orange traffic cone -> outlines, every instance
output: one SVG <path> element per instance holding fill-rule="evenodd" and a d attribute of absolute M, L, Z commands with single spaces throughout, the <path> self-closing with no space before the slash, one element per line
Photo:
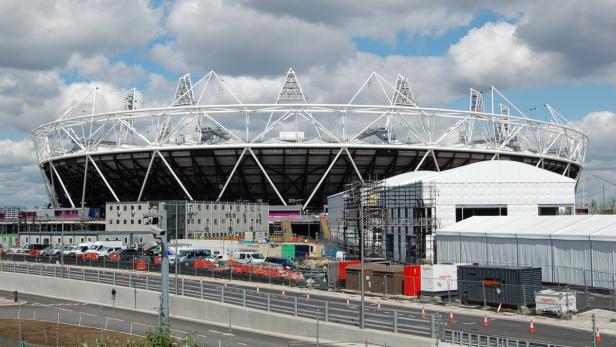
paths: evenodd
<path fill-rule="evenodd" d="M 596 343 L 600 343 L 601 341 L 601 337 L 599 332 L 599 328 L 598 327 L 596 328 L 595 341 Z"/>
<path fill-rule="evenodd" d="M 450 308 L 450 314 L 448 319 L 450 323 L 451 322 L 453 323 L 455 322 L 455 318 L 453 313 L 453 309 Z"/>
<path fill-rule="evenodd" d="M 529 333 L 535 333 L 534 321 L 535 320 L 531 319 L 529 329 Z"/>
<path fill-rule="evenodd" d="M 427 319 L 428 318 L 425 312 L 425 307 L 422 306 L 421 316 L 419 316 L 423 319 Z"/>
<path fill-rule="evenodd" d="M 488 319 L 487 318 L 487 314 L 484 314 L 484 318 L 482 324 L 483 327 L 488 327 L 489 325 Z"/>

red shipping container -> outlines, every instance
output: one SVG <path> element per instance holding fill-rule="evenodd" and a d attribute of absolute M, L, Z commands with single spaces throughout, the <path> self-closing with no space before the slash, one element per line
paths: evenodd
<path fill-rule="evenodd" d="M 409 296 L 418 296 L 421 290 L 421 265 L 404 265 L 404 295 Z"/>
<path fill-rule="evenodd" d="M 338 265 L 338 280 L 346 280 L 346 267 L 353 264 L 358 264 L 361 262 L 358 260 L 350 260 L 346 261 L 340 261 Z"/>

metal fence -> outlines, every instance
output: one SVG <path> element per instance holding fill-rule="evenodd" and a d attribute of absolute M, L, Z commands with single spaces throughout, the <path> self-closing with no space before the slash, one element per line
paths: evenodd
<path fill-rule="evenodd" d="M 0 314 L 0 318 L 5 319 L 16 319 L 20 327 L 24 322 L 28 321 L 49 322 L 53 323 L 53 329 L 43 329 L 42 334 L 46 339 L 45 346 L 58 345 L 62 339 L 63 327 L 76 327 L 97 329 L 101 335 L 96 338 L 103 341 L 107 336 L 106 332 L 113 333 L 120 333 L 141 338 L 145 336 L 148 330 L 156 329 L 157 326 L 142 323 L 132 322 L 128 322 L 103 315 L 98 315 L 54 307 L 40 306 L 29 305 L 31 306 L 19 306 L 15 307 L 13 312 L 3 310 Z M 182 339 L 185 335 L 192 335 L 194 340 L 200 345 L 206 345 L 207 336 L 170 328 L 171 337 L 178 339 Z M 31 343 L 24 343 L 26 339 L 26 332 L 22 332 L 19 328 L 17 347 L 21 342 L 23 346 L 38 346 Z M 29 330 L 28 334 L 37 333 L 39 332 Z M 0 345 L 5 346 L 1 342 L 0 340 Z"/>
<path fill-rule="evenodd" d="M 442 341 L 458 345 L 472 347 L 567 347 L 565 346 L 546 342 L 525 340 L 506 337 L 493 336 L 482 334 L 445 329 L 442 333 L 441 338 Z"/>
<path fill-rule="evenodd" d="M 250 308 L 297 317 L 356 326 L 360 326 L 359 317 L 360 306 L 358 302 L 343 298 L 324 298 L 318 296 L 318 291 L 294 292 L 285 290 L 283 285 L 280 289 L 262 288 L 258 285 L 248 287 L 234 286 L 226 282 L 215 282 L 182 276 L 176 279 L 170 278 L 170 292 L 183 296 L 210 300 L 241 307 Z M 444 324 L 439 313 L 427 312 L 425 316 L 417 309 L 384 305 L 367 302 L 365 308 L 365 328 L 429 337 L 453 343 L 471 346 L 490 346 L 505 347 L 514 346 L 511 341 L 517 341 L 515 346 L 544 347 L 559 347 L 559 345 L 533 341 L 485 335 L 477 340 L 477 336 L 466 332 L 455 332 L 443 329 Z M 25 262 L 12 262 L 0 261 L 0 272 L 11 272 L 101 283 L 124 287 L 156 291 L 160 291 L 161 287 L 160 275 L 143 271 L 120 271 L 107 268 L 64 266 L 57 264 Z M 131 324 L 129 333 L 135 333 Z M 79 319 L 78 324 L 84 323 Z"/>
<path fill-rule="evenodd" d="M 360 307 L 358 303 L 339 299 L 328 299 L 311 297 L 309 291 L 305 294 L 281 290 L 275 290 L 258 287 L 239 287 L 224 283 L 216 283 L 199 279 L 181 277 L 176 280 L 170 279 L 170 293 L 195 298 L 206 299 L 228 304 L 309 319 L 319 319 L 325 322 L 332 322 L 349 325 L 359 326 Z M 0 271 L 54 277 L 108 284 L 115 286 L 160 291 L 161 280 L 159 275 L 145 272 L 129 272 L 108 270 L 97 268 L 78 267 L 26 262 L 0 262 Z M 379 304 L 367 303 L 365 311 L 365 328 L 430 337 L 435 337 L 437 319 L 433 312 L 423 319 L 420 311 L 411 309 L 398 309 Z"/>

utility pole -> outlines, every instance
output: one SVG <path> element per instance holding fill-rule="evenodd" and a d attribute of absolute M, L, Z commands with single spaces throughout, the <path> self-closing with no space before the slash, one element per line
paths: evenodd
<path fill-rule="evenodd" d="M 364 329 L 365 325 L 365 311 L 364 284 L 365 280 L 364 265 L 364 249 L 363 214 L 364 216 L 363 207 L 363 190 L 360 185 L 359 194 L 359 220 L 358 227 L 360 246 L 360 293 L 361 297 L 360 308 L 360 329 Z"/>
<path fill-rule="evenodd" d="M 65 220 L 64 211 L 62 211 L 62 215 L 61 232 L 61 257 L 61 267 L 62 278 L 64 278 L 64 236 Z"/>
<path fill-rule="evenodd" d="M 161 259 L 161 288 L 160 313 L 159 317 L 160 323 L 160 327 L 168 329 L 169 327 L 169 261 L 167 251 L 167 238 L 166 231 L 167 227 L 166 222 L 166 202 L 161 202 L 158 206 L 158 227 L 152 229 L 156 231 L 153 232 L 154 236 L 160 244 L 161 249 L 160 253 Z"/>

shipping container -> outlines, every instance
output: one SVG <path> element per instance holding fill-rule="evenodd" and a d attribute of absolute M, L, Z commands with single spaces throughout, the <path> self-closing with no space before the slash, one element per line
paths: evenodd
<path fill-rule="evenodd" d="M 311 246 L 307 244 L 296 244 L 295 247 L 295 258 L 297 259 L 302 258 L 308 258 L 310 254 L 310 248 Z"/>
<path fill-rule="evenodd" d="M 284 244 L 282 245 L 281 246 L 281 257 L 285 257 L 285 258 L 293 260 L 295 257 L 295 245 L 293 244 Z"/>
<path fill-rule="evenodd" d="M 346 268 L 350 265 L 354 264 L 358 264 L 361 262 L 358 260 L 345 260 L 347 261 L 342 261 L 338 262 L 338 279 L 341 280 L 345 280 L 346 278 Z"/>
<path fill-rule="evenodd" d="M 422 266 L 418 265 L 404 265 L 404 289 L 403 294 L 407 296 L 418 296 L 422 287 Z"/>
<path fill-rule="evenodd" d="M 453 291 L 457 291 L 458 287 L 457 280 L 457 265 L 441 264 L 434 264 L 432 265 L 421 265 L 421 291 L 426 294 L 430 295 L 441 294 L 446 294 Z"/>
<path fill-rule="evenodd" d="M 528 306 L 535 305 L 535 293 L 542 289 L 541 267 L 512 267 L 463 265 L 458 267 L 458 294 L 463 303 L 473 303 L 495 305 L 503 304 L 509 306 Z"/>
<path fill-rule="evenodd" d="M 404 266 L 400 265 L 391 265 L 375 264 L 371 267 L 372 271 L 371 292 L 393 295 L 402 295 L 404 287 Z"/>
<path fill-rule="evenodd" d="M 345 269 L 346 273 L 345 288 L 348 290 L 353 290 L 357 291 L 361 290 L 360 285 L 360 264 L 350 264 Z M 364 290 L 372 292 L 373 288 L 373 272 L 371 264 L 364 264 Z"/>

